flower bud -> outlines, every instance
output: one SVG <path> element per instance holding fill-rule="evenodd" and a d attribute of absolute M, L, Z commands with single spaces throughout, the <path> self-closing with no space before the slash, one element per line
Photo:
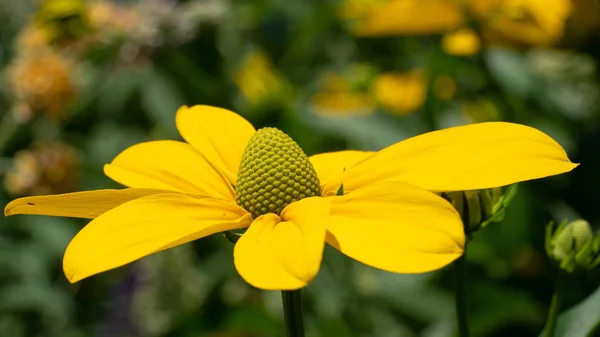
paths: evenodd
<path fill-rule="evenodd" d="M 501 221 L 504 217 L 504 211 L 516 193 L 516 184 L 505 188 L 496 188 L 480 190 L 448 192 L 443 193 L 443 197 L 451 203 L 461 216 L 465 229 L 465 233 L 469 234 L 488 225 L 489 223 Z"/>
<path fill-rule="evenodd" d="M 555 228 L 552 222 L 547 225 L 546 230 L 546 251 L 548 255 L 561 269 L 570 273 L 577 271 L 590 270 L 600 264 L 600 233 L 594 233 L 589 223 L 584 220 L 576 220 L 569 223 L 563 222 Z"/>

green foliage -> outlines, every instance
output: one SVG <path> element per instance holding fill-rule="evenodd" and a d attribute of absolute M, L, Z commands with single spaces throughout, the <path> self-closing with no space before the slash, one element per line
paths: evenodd
<path fill-rule="evenodd" d="M 555 337 L 591 337 L 598 336 L 600 324 L 600 315 L 597 314 L 600 312 L 600 288 L 598 288 L 585 299 L 576 305 L 560 314 L 557 325 Z M 543 337 L 543 332 L 539 335 Z"/>
<path fill-rule="evenodd" d="M 511 186 L 492 204 L 481 205 L 486 216 L 469 245 L 469 307 L 473 336 L 532 336 L 541 331 L 554 284 L 553 264 L 544 254 L 544 223 L 555 220 L 585 218 L 595 227 L 600 219 L 598 206 L 600 123 L 597 33 L 598 10 L 591 0 L 576 1 L 562 40 L 540 45 L 515 41 L 526 34 L 484 41 L 484 50 L 469 56 L 452 56 L 442 48 L 443 32 L 362 37 L 354 35 L 338 12 L 343 1 L 219 0 L 157 1 L 119 1 L 121 7 L 94 7 L 90 0 L 85 7 L 77 0 L 55 0 L 52 11 L 40 11 L 32 1 L 5 1 L 0 9 L 0 63 L 4 72 L 0 99 L 0 206 L 20 196 L 119 187 L 104 175 L 101 167 L 130 145 L 148 140 L 181 139 L 175 125 L 175 111 L 182 105 L 209 104 L 234 110 L 258 127 L 276 127 L 290 135 L 307 154 L 349 149 L 374 150 L 431 130 L 470 123 L 502 120 L 530 125 L 550 134 L 566 149 L 573 161 L 583 163 L 573 173 L 519 185 L 518 195 Z M 0 336 L 23 337 L 225 337 L 280 336 L 283 326 L 280 293 L 256 290 L 244 283 L 233 268 L 232 245 L 240 233 L 217 234 L 71 285 L 62 274 L 62 255 L 71 238 L 86 224 L 85 220 L 24 216 L 0 219 Z M 412 336 L 451 337 L 456 329 L 450 268 L 422 275 L 398 275 L 371 269 L 327 246 L 319 276 L 303 291 L 307 336 Z M 600 290 L 595 290 L 600 279 L 596 269 L 580 278 L 566 291 L 564 307 L 569 308 L 560 316 L 557 336 L 587 337 L 599 334 Z M 59 143 L 74 151 L 69 156 L 37 149 L 51 143 Z M 51 30 L 47 40 L 24 34 L 36 23 Z M 73 182 L 55 178 L 62 172 Z M 52 85 L 35 92 L 45 80 Z M 60 158 L 50 164 L 38 158 Z M 528 12 L 521 20 L 539 17 Z M 48 66 L 46 55 L 57 55 Z M 433 13 L 423 13 L 419 17 L 433 17 Z"/>

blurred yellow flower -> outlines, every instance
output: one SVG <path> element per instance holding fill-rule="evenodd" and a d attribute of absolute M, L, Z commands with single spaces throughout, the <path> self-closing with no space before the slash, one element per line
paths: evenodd
<path fill-rule="evenodd" d="M 49 47 L 35 49 L 35 51 L 19 54 L 13 60 L 7 69 L 8 80 L 11 91 L 17 100 L 17 104 L 23 104 L 28 107 L 30 111 L 39 111 L 52 116 L 58 116 L 75 93 L 74 83 L 71 77 L 72 64 L 66 57 Z"/>
<path fill-rule="evenodd" d="M 74 150 L 69 146 L 59 143 L 52 143 L 48 144 L 38 144 L 29 150 L 22 150 L 16 153 L 11 167 L 4 177 L 4 186 L 9 193 L 15 195 L 36 195 L 71 192 L 76 188 L 77 180 L 77 159 Z"/>
<path fill-rule="evenodd" d="M 34 24 L 46 30 L 50 34 L 51 42 L 60 42 L 69 41 L 74 38 L 78 37 L 87 32 L 86 3 L 82 0 L 43 0 L 39 8 L 34 15 Z"/>
<path fill-rule="evenodd" d="M 341 116 L 356 115 L 367 115 L 373 113 L 375 105 L 371 96 L 363 93 L 344 91 L 339 91 L 337 92 L 324 92 L 315 94 L 311 98 L 311 104 L 315 112 L 319 114 L 333 116 L 337 115 Z"/>
<path fill-rule="evenodd" d="M 316 275 L 320 267 L 325 242 L 352 258 L 375 268 L 398 273 L 421 273 L 441 268 L 462 255 L 465 242 L 462 220 L 452 205 L 433 192 L 491 188 L 567 172 L 575 168 L 560 145 L 543 133 L 531 127 L 508 123 L 482 123 L 440 130 L 408 139 L 376 152 L 344 151 L 317 155 L 309 158 L 289 136 L 274 128 L 255 129 L 250 123 L 231 111 L 207 106 L 183 107 L 177 111 L 176 124 L 185 142 L 163 140 L 140 143 L 125 150 L 103 169 L 106 175 L 129 188 L 118 190 L 102 190 L 16 199 L 6 206 L 4 215 L 27 214 L 89 218 L 93 220 L 79 232 L 67 247 L 63 261 L 64 274 L 72 282 L 124 265 L 148 255 L 216 233 L 246 228 L 234 247 L 234 263 L 241 276 L 253 286 L 264 289 L 296 289 L 306 286 Z"/>
<path fill-rule="evenodd" d="M 255 50 L 249 53 L 245 58 L 241 66 L 235 76 L 235 81 L 242 94 L 252 106 L 259 106 L 282 98 L 284 86 L 282 79 L 276 72 L 270 59 L 264 52 Z"/>
<path fill-rule="evenodd" d="M 393 72 L 383 73 L 374 78 L 371 88 L 371 91 L 377 102 L 388 111 L 394 114 L 406 114 L 415 111 L 423 105 L 427 96 L 428 85 L 427 74 L 422 70 L 414 70 L 404 74 Z"/>
<path fill-rule="evenodd" d="M 29 24 L 20 32 L 17 38 L 17 44 L 16 46 L 19 53 L 23 53 L 34 52 L 40 48 L 47 48 L 52 39 L 52 32 L 46 27 L 34 24 Z"/>
<path fill-rule="evenodd" d="M 89 24 L 97 33 L 104 34 L 126 34 L 133 31 L 139 26 L 141 19 L 140 13 L 136 9 L 134 6 L 130 5 L 113 3 L 112 1 L 104 0 L 95 0 L 88 3 L 86 7 L 86 12 Z"/>
<path fill-rule="evenodd" d="M 41 5 L 36 15 L 36 21 L 47 22 L 64 19 L 70 17 L 82 15 L 84 12 L 85 6 L 85 2 L 82 0 L 42 0 Z"/>
<path fill-rule="evenodd" d="M 353 33 L 359 36 L 379 36 L 425 34 L 433 34 L 455 29 L 462 25 L 464 20 L 461 8 L 460 1 L 446 0 L 347 0 L 342 3 L 340 10 L 340 17 L 350 20 Z"/>
<path fill-rule="evenodd" d="M 488 0 L 484 1 L 470 0 L 470 7 L 475 16 L 482 22 L 482 33 L 485 39 L 495 43 L 517 43 L 527 45 L 545 46 L 553 44 L 562 37 L 566 22 L 572 10 L 571 0 Z"/>
<path fill-rule="evenodd" d="M 357 115 L 367 115 L 373 113 L 378 106 L 383 107 L 387 112 L 400 115 L 410 113 L 421 107 L 426 98 L 428 82 L 426 74 L 423 70 L 413 70 L 406 73 L 388 72 L 376 75 L 368 73 L 368 69 L 363 69 L 357 66 L 352 69 L 352 74 L 345 76 L 334 73 L 327 73 L 324 77 L 323 84 L 324 90 L 311 97 L 310 101 L 314 111 L 319 114 L 332 116 Z"/>
<path fill-rule="evenodd" d="M 345 0 L 340 7 L 339 16 L 349 22 L 353 34 L 360 36 L 390 36 L 446 33 L 467 26 L 467 21 L 463 11 L 470 10 L 480 26 L 485 40 L 494 43 L 517 43 L 529 45 L 548 45 L 554 43 L 562 36 L 566 21 L 570 14 L 572 5 L 570 0 L 423 0 Z M 445 47 L 449 53 L 456 55 L 467 55 L 473 53 L 480 47 L 475 35 L 465 30 L 460 30 L 454 34 L 448 35 Z"/>
<path fill-rule="evenodd" d="M 445 52 L 451 55 L 460 56 L 467 56 L 475 54 L 480 50 L 481 44 L 480 40 L 476 33 L 472 29 L 466 28 L 461 28 L 461 29 L 451 32 L 445 34 L 442 41 L 442 46 Z"/>
<path fill-rule="evenodd" d="M 323 90 L 311 96 L 310 101 L 310 105 L 316 113 L 323 115 L 335 116 L 358 115 L 367 115 L 373 113 L 376 106 L 376 103 L 370 94 L 356 89 L 352 85 L 349 80 L 339 74 L 333 73 L 326 73 L 323 77 Z"/>

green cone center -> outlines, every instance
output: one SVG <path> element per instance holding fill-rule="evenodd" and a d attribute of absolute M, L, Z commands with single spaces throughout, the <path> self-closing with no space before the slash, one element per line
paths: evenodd
<path fill-rule="evenodd" d="M 275 128 L 262 128 L 257 131 L 250 140 L 243 155 L 239 169 L 236 190 L 236 198 L 237 204 L 244 208 L 255 218 L 268 213 L 273 213 L 279 215 L 284 208 L 291 203 L 305 198 L 321 195 L 320 183 L 316 172 L 307 156 L 297 144 L 285 133 Z"/>

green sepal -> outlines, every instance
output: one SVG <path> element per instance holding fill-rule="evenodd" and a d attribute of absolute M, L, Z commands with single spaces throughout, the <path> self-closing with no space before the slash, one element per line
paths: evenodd
<path fill-rule="evenodd" d="M 241 238 L 242 234 L 236 233 L 229 231 L 225 231 L 223 234 L 230 242 L 235 244 Z"/>
<path fill-rule="evenodd" d="M 343 182 L 338 189 L 336 193 L 336 196 L 343 196 L 344 194 L 344 189 Z"/>
<path fill-rule="evenodd" d="M 481 216 L 483 221 L 491 218 L 494 214 L 494 207 L 496 203 L 496 199 L 494 199 L 494 193 L 491 191 L 495 189 L 486 189 L 482 190 L 478 193 L 480 201 L 482 214 Z"/>
<path fill-rule="evenodd" d="M 468 214 L 468 222 L 466 225 L 470 231 L 475 230 L 479 226 L 482 221 L 482 212 L 480 198 L 477 191 L 465 191 L 464 193 L 466 201 Z"/>

